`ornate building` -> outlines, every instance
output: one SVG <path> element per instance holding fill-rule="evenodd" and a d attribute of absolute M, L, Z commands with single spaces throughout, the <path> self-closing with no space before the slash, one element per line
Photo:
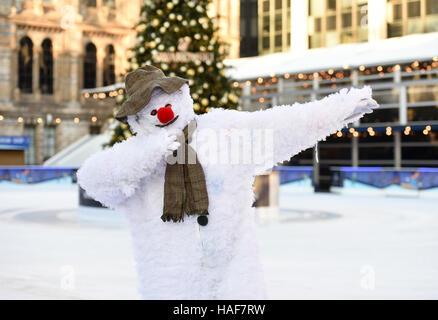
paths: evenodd
<path fill-rule="evenodd" d="M 10 0 L 0 8 L 0 136 L 30 136 L 30 146 L 21 154 L 15 150 L 1 150 L 2 154 L 0 164 L 40 164 L 55 153 L 85 135 L 100 132 L 105 125 L 107 117 L 112 114 L 115 103 L 114 99 L 102 101 L 98 99 L 85 99 L 81 92 L 83 88 L 106 86 L 121 80 L 121 76 L 127 68 L 127 53 L 133 42 L 135 35 L 132 28 L 139 14 L 140 1 L 104 0 L 15 1 Z"/>

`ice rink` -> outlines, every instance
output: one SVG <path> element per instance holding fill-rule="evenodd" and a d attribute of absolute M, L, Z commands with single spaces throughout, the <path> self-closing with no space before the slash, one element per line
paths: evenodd
<path fill-rule="evenodd" d="M 437 198 L 395 197 L 372 195 L 314 194 L 306 189 L 292 188 L 286 185 L 280 188 L 280 212 L 258 214 L 261 253 L 269 295 L 273 299 L 438 299 L 438 202 Z M 109 213 L 107 218 L 99 221 L 97 216 L 82 212 L 78 213 L 78 199 L 77 186 L 65 184 L 39 185 L 0 185 L 0 299 L 137 299 L 136 280 L 128 230 L 119 216 Z"/>

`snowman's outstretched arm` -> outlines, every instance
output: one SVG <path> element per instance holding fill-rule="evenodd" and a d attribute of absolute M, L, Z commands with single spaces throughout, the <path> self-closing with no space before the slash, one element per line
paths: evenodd
<path fill-rule="evenodd" d="M 111 208 L 116 208 L 123 203 L 134 194 L 139 185 L 140 181 L 152 174 L 158 165 L 171 150 L 175 150 L 179 145 L 175 136 L 167 136 L 164 134 L 161 136 L 134 136 L 103 151 L 96 153 L 86 160 L 77 173 L 78 183 L 86 192 L 90 196 L 94 199 Z"/>
<path fill-rule="evenodd" d="M 290 105 L 275 106 L 269 109 L 252 112 L 244 112 L 219 110 L 207 113 L 204 117 L 212 116 L 212 121 L 216 121 L 216 125 L 222 128 L 247 129 L 252 129 L 253 149 L 256 145 L 253 140 L 260 135 L 266 137 L 266 141 L 262 142 L 262 153 L 264 157 L 263 163 L 255 164 L 255 169 L 257 173 L 270 168 L 278 163 L 289 159 L 296 154 L 315 145 L 317 141 L 321 140 L 350 123 L 355 121 L 379 105 L 371 98 L 372 90 L 368 85 L 361 89 L 353 88 L 349 90 L 343 89 L 320 100 L 301 104 L 297 103 Z"/>

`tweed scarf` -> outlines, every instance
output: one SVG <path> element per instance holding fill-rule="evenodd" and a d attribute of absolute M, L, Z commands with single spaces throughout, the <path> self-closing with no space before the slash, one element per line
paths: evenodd
<path fill-rule="evenodd" d="M 172 220 L 174 222 L 184 221 L 184 214 L 191 215 L 195 214 L 202 215 L 207 215 L 209 202 L 204 172 L 195 151 L 189 144 L 191 136 L 196 128 L 196 122 L 193 120 L 190 124 L 185 127 L 181 136 L 178 141 L 181 142 L 181 146 L 173 154 L 173 158 L 175 163 L 171 164 L 168 157 L 168 161 L 165 173 L 164 196 L 164 200 L 163 213 L 161 218 L 164 222 Z"/>

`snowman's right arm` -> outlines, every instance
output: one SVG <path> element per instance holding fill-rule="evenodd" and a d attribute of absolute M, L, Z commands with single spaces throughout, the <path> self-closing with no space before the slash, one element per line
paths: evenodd
<path fill-rule="evenodd" d="M 86 160 L 77 173 L 78 183 L 86 192 L 92 198 L 111 208 L 115 208 L 122 204 L 130 197 L 134 194 L 139 185 L 141 180 L 152 174 L 164 157 L 170 148 L 178 147 L 172 144 L 172 137 L 156 137 L 152 136 L 144 137 L 140 137 L 134 136 L 103 151 L 96 153 Z"/>

